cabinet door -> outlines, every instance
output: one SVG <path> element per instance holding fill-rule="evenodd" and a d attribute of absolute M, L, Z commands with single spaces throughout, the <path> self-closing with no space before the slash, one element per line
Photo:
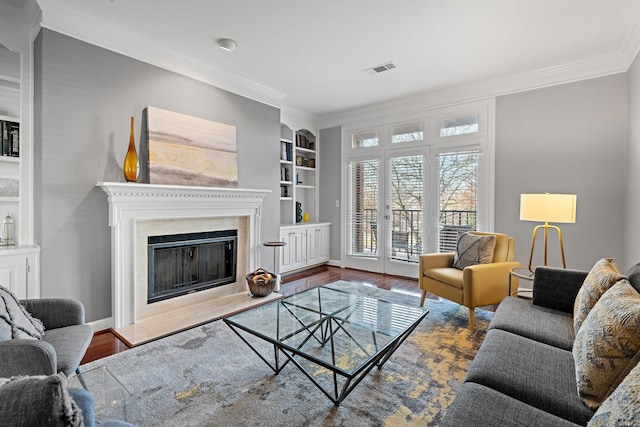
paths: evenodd
<path fill-rule="evenodd" d="M 320 262 L 325 262 L 329 260 L 330 244 L 330 225 L 322 225 L 317 228 L 317 250 L 318 258 Z"/>
<path fill-rule="evenodd" d="M 280 234 L 281 240 L 286 244 L 282 249 L 282 255 L 280 258 L 280 272 L 287 272 L 305 266 L 307 257 L 306 238 L 306 230 L 283 229 Z"/>
<path fill-rule="evenodd" d="M 19 299 L 25 299 L 34 296 L 28 295 L 27 288 L 27 256 L 0 256 L 0 284 L 14 292 Z"/>
<path fill-rule="evenodd" d="M 325 262 L 329 260 L 329 225 L 319 225 L 308 229 L 308 246 L 309 250 L 308 255 L 308 264 L 311 265 Z"/>
<path fill-rule="evenodd" d="M 293 253 L 293 267 L 295 268 L 304 267 L 307 263 L 307 248 L 306 244 L 307 236 L 306 230 L 298 230 L 291 232 L 291 241 Z"/>

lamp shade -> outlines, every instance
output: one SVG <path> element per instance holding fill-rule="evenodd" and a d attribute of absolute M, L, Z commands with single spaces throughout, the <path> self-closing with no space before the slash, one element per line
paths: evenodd
<path fill-rule="evenodd" d="M 520 220 L 543 222 L 568 223 L 575 223 L 576 213 L 576 202 L 577 196 L 570 194 L 552 194 L 547 193 L 543 194 L 521 194 L 520 207 Z"/>

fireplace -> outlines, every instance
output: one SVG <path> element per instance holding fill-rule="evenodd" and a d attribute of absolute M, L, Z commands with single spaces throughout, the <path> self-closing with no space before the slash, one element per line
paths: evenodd
<path fill-rule="evenodd" d="M 237 230 L 223 230 L 218 231 L 151 236 L 147 237 L 148 245 L 148 285 L 147 300 L 148 304 L 236 282 L 237 248 Z"/>
<path fill-rule="evenodd" d="M 219 306 L 229 306 L 230 301 L 250 304 L 251 300 L 244 275 L 260 265 L 262 202 L 269 190 L 177 186 L 134 183 L 104 183 L 97 183 L 108 196 L 109 208 L 109 224 L 112 230 L 112 286 L 113 326 L 118 331 L 148 319 L 148 323 L 159 323 L 167 317 L 166 313 L 184 309 L 188 311 L 184 318 L 195 317 L 189 310 L 204 301 L 219 300 Z M 148 304 L 148 238 L 152 236 L 224 231 L 237 230 L 237 252 L 235 281 L 227 285 L 217 286 Z M 180 328 L 178 319 L 173 315 L 170 322 Z"/>

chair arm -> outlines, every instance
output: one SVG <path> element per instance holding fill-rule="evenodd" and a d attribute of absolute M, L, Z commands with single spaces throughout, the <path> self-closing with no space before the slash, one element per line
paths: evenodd
<path fill-rule="evenodd" d="M 569 313 L 573 313 L 575 299 L 579 290 L 588 274 L 588 271 L 572 270 L 550 267 L 544 267 L 542 266 L 535 269 L 533 284 L 533 304 Z"/>
<path fill-rule="evenodd" d="M 54 329 L 69 326 L 84 324 L 85 313 L 83 304 L 77 300 L 57 298 L 49 299 L 35 299 L 21 300 L 21 302 L 32 316 L 42 321 L 46 329 Z"/>
<path fill-rule="evenodd" d="M 512 261 L 513 262 L 501 262 L 475 265 L 467 267 L 463 270 L 463 297 L 464 305 L 470 307 L 475 307 L 493 304 L 501 302 L 502 298 L 508 296 L 509 290 L 509 270 L 515 267 L 519 267 L 521 263 Z"/>
<path fill-rule="evenodd" d="M 419 258 L 419 275 L 422 275 L 426 269 L 435 268 L 449 268 L 453 266 L 455 252 L 449 252 L 447 253 L 433 253 L 421 255 Z"/>
<path fill-rule="evenodd" d="M 51 375 L 57 373 L 57 358 L 56 353 L 53 347 L 50 343 L 40 340 L 30 339 L 10 339 L 0 341 L 0 369 L 0 377 L 7 378 L 20 375 Z"/>

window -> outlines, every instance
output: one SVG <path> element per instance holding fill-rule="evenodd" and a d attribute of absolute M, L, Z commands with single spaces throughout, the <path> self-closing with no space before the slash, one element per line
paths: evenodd
<path fill-rule="evenodd" d="M 351 238 L 350 243 L 349 254 L 355 256 L 377 256 L 377 237 L 378 182 L 379 160 L 374 160 L 353 161 L 348 164 L 347 177 L 350 191 L 347 218 Z"/>
<path fill-rule="evenodd" d="M 439 220 L 438 224 L 439 234 L 439 252 L 448 252 L 455 251 L 459 234 L 471 230 L 476 230 L 477 222 L 479 167 L 479 151 L 467 152 L 444 153 L 438 156 L 438 178 Z"/>
<path fill-rule="evenodd" d="M 445 119 L 441 120 L 440 129 L 440 137 L 444 137 L 477 133 L 479 132 L 479 124 L 478 115 L 469 115 L 460 117 Z"/>
<path fill-rule="evenodd" d="M 420 141 L 424 140 L 424 131 L 422 123 L 416 123 L 414 124 L 410 124 L 399 126 L 392 127 L 391 133 L 392 137 L 391 141 L 393 144 L 400 143 Z"/>
<path fill-rule="evenodd" d="M 370 131 L 352 135 L 352 148 L 359 148 L 379 146 L 379 142 L 378 131 Z"/>

